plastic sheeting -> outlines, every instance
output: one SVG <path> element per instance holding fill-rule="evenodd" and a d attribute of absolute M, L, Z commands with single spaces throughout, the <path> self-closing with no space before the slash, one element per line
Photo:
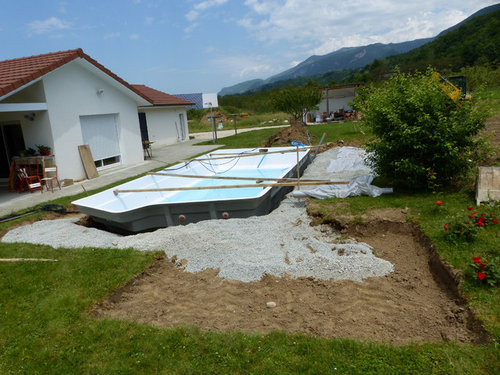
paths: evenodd
<path fill-rule="evenodd" d="M 372 169 L 365 161 L 367 154 L 364 149 L 352 147 L 342 147 L 329 150 L 318 155 L 311 165 L 308 167 L 303 176 L 304 178 L 325 179 L 332 181 L 349 181 L 349 184 L 329 185 L 321 185 L 309 190 L 296 190 L 292 193 L 294 197 L 310 197 L 322 199 L 331 197 L 342 198 L 364 195 L 374 197 L 393 192 L 393 188 L 380 188 L 371 184 L 376 175 Z"/>

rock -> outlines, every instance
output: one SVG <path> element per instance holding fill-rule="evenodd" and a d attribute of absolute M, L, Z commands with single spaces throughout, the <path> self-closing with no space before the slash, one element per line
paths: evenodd
<path fill-rule="evenodd" d="M 274 308 L 278 305 L 275 302 L 271 301 L 270 301 L 266 303 L 266 307 L 269 308 Z"/>

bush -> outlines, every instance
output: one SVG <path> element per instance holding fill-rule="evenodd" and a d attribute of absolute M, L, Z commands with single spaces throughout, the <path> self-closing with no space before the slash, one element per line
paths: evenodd
<path fill-rule="evenodd" d="M 189 118 L 187 119 L 200 121 L 202 118 L 208 111 L 207 109 L 196 109 L 192 108 L 187 110 L 187 117 Z"/>
<path fill-rule="evenodd" d="M 430 69 L 425 73 L 411 75 L 398 72 L 381 85 L 367 87 L 354 99 L 354 108 L 361 111 L 366 125 L 372 129 L 376 139 L 368 145 L 368 151 L 373 151 L 369 160 L 378 174 L 391 180 L 394 185 L 412 190 L 433 190 L 441 186 L 449 185 L 455 178 L 465 176 L 481 157 L 479 151 L 481 140 L 476 137 L 484 125 L 486 113 L 476 108 L 472 101 L 462 102 L 455 102 L 447 95 L 446 90 L 436 77 L 436 73 Z"/>

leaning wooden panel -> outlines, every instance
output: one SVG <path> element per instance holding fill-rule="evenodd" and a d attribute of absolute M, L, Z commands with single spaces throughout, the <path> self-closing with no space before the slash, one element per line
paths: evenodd
<path fill-rule="evenodd" d="M 92 179 L 98 177 L 99 175 L 92 156 L 91 150 L 89 145 L 79 145 L 78 147 L 80 155 L 84 168 L 86 174 L 88 179 Z"/>

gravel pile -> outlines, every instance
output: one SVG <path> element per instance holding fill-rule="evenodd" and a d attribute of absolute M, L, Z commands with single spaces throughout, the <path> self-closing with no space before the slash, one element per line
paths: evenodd
<path fill-rule="evenodd" d="M 93 228 L 85 228 L 74 223 L 79 219 L 64 219 L 38 222 L 11 230 L 3 237 L 2 242 L 24 242 L 49 245 L 58 248 L 132 248 L 143 251 L 154 250 L 163 250 L 168 257 L 175 257 L 187 272 L 197 272 L 211 268 L 220 269 L 219 276 L 228 279 L 247 282 L 259 280 L 265 273 L 278 276 L 303 277 L 312 277 L 316 279 L 328 279 L 361 281 L 366 278 L 386 275 L 393 271 L 393 265 L 389 262 L 374 256 L 369 245 L 351 240 L 341 241 L 338 236 L 327 228 L 310 226 L 304 203 L 294 198 L 289 194 L 276 210 L 267 215 L 242 219 L 210 220 L 184 226 L 179 226 L 160 229 L 153 232 L 127 236 L 122 236 Z M 331 158 L 333 151 L 320 154 L 308 169 L 325 163 L 324 158 Z"/>

